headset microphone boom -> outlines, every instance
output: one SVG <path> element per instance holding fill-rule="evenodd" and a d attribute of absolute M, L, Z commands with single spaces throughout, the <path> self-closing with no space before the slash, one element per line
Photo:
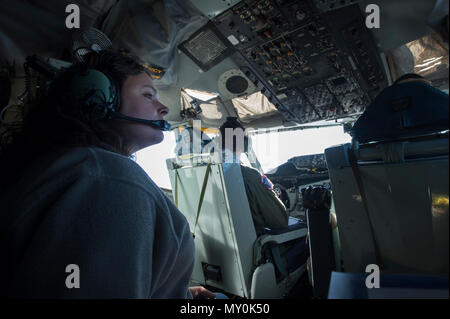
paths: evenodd
<path fill-rule="evenodd" d="M 158 129 L 162 131 L 168 131 L 172 130 L 170 125 L 167 121 L 163 120 L 148 120 L 132 117 L 127 116 L 118 112 L 112 112 L 111 115 L 114 118 L 118 118 L 130 121 L 138 122 L 139 123 L 146 124 L 154 128 Z"/>

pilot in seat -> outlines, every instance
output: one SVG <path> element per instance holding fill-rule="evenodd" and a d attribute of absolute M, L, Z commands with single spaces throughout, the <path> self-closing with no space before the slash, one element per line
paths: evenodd
<path fill-rule="evenodd" d="M 284 228 L 288 226 L 288 214 L 286 208 L 282 202 L 277 196 L 273 190 L 273 184 L 265 175 L 261 175 L 256 169 L 241 164 L 241 169 L 247 196 L 249 203 L 253 221 L 255 226 L 256 232 L 258 236 L 265 232 L 265 228 L 274 229 Z M 247 153 L 249 141 L 247 136 L 243 134 L 238 134 L 234 135 L 233 132 L 236 129 L 244 130 L 243 126 L 237 121 L 237 118 L 229 117 L 226 121 L 220 128 L 220 132 L 222 147 L 223 161 L 226 163 L 231 161 L 235 163 L 240 163 L 240 158 L 242 153 Z M 243 135 L 244 143 L 238 143 L 235 140 Z"/>

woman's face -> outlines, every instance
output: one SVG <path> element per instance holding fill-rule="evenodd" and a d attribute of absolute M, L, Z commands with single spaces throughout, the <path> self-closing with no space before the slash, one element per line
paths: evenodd
<path fill-rule="evenodd" d="M 169 109 L 158 101 L 158 93 L 150 76 L 145 73 L 129 76 L 125 81 L 121 90 L 121 102 L 120 113 L 128 116 L 146 120 L 163 120 L 163 117 L 168 114 Z M 163 139 L 163 132 L 148 125 L 131 121 L 121 120 L 120 128 L 127 144 L 132 147 L 132 153 L 149 146 L 160 143 Z"/>

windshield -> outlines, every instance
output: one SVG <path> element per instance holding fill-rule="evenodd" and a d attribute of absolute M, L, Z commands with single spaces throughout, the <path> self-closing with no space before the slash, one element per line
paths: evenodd
<path fill-rule="evenodd" d="M 297 156 L 323 153 L 326 148 L 334 145 L 347 143 L 351 142 L 351 136 L 343 131 L 342 126 L 333 126 L 335 127 L 320 128 L 291 131 L 266 133 L 251 136 L 252 145 L 264 172 L 266 173 L 284 163 L 291 158 Z M 142 150 L 136 153 L 136 161 L 146 172 L 158 186 L 167 189 L 172 189 L 166 164 L 166 159 L 175 157 L 174 151 L 175 147 L 175 134 L 172 132 L 164 132 L 164 141 L 161 143 Z"/>

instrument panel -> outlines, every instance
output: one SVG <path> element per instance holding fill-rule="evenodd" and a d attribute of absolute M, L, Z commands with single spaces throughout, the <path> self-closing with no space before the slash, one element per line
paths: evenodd
<path fill-rule="evenodd" d="M 234 48 L 228 54 L 250 81 L 263 92 L 288 121 L 303 123 L 335 118 L 361 112 L 387 83 L 377 49 L 367 29 L 359 6 L 348 1 L 345 6 L 333 10 L 323 11 L 325 2 L 308 0 L 244 0 L 213 19 L 212 23 L 224 41 L 227 48 Z M 223 47 L 224 43 L 216 46 Z"/>

